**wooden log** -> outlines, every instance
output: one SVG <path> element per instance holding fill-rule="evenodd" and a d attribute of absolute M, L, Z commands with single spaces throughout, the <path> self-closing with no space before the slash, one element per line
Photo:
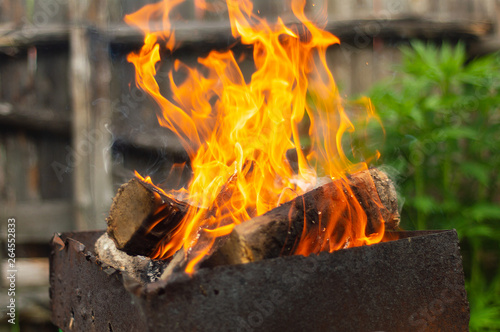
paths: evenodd
<path fill-rule="evenodd" d="M 384 172 L 377 169 L 372 169 L 356 173 L 348 177 L 349 188 L 346 188 L 346 181 L 338 180 L 324 185 L 292 200 L 260 216 L 235 226 L 230 235 L 216 239 L 209 255 L 201 260 L 198 266 L 203 267 L 243 263 L 297 253 L 296 245 L 303 234 L 305 220 L 309 229 L 319 229 L 322 219 L 324 223 L 335 213 L 339 213 L 340 201 L 345 200 L 352 205 L 359 201 L 357 213 L 365 215 L 367 219 L 366 234 L 370 234 L 380 229 L 380 222 L 384 221 L 386 229 L 396 229 L 399 224 L 399 216 L 396 191 L 394 185 Z M 181 249 L 175 255 L 161 277 L 162 280 L 168 280 L 176 274 L 183 272 L 190 260 L 194 258 L 199 249 L 196 244 L 188 253 Z M 346 228 L 351 226 L 350 218 L 354 212 L 350 210 L 351 216 L 344 215 L 340 217 L 332 233 L 342 236 Z M 220 198 L 225 196 L 226 190 L 221 190 Z M 204 233 L 202 232 L 198 243 L 202 243 Z M 349 211 L 344 209 L 340 214 L 345 214 Z"/>
<path fill-rule="evenodd" d="M 133 177 L 128 183 L 121 186 L 113 200 L 110 211 L 109 216 L 106 220 L 108 225 L 107 232 L 116 244 L 117 248 L 131 255 L 151 256 L 159 244 L 163 241 L 169 241 L 171 233 L 178 227 L 190 205 L 168 196 L 148 183 Z"/>
<path fill-rule="evenodd" d="M 208 243 L 211 243 L 212 250 L 218 247 L 225 241 L 226 237 L 214 238 L 206 233 L 201 231 L 194 247 L 187 252 L 182 248 L 175 253 L 160 278 L 162 280 L 166 280 L 172 277 L 176 273 L 182 273 L 185 269 L 190 260 L 199 254 L 198 249 L 203 250 Z M 236 173 L 229 177 L 224 185 L 222 186 L 213 203 L 208 209 L 203 212 L 204 214 L 201 219 L 207 219 L 218 216 L 219 218 L 217 224 L 212 226 L 218 227 L 226 225 L 232 222 L 231 219 L 228 206 L 230 199 L 234 192 L 237 177 Z"/>
<path fill-rule="evenodd" d="M 336 180 L 313 190 L 286 203 L 260 216 L 235 226 L 228 238 L 201 266 L 210 267 L 221 265 L 244 263 L 296 253 L 297 245 L 301 237 L 314 235 L 318 240 L 322 235 L 322 230 L 333 227 L 329 232 L 342 241 L 340 245 L 346 245 L 352 238 L 342 239 L 348 229 L 353 226 L 351 220 L 362 217 L 363 212 L 367 218 L 366 235 L 380 229 L 380 222 L 384 220 L 386 229 L 394 229 L 398 227 L 399 221 L 396 192 L 392 183 L 385 173 L 375 168 L 350 175 L 347 182 L 343 180 Z M 324 250 L 330 243 L 324 239 L 311 245 L 321 246 Z M 362 211 L 352 207 L 356 199 Z M 327 224 L 329 219 L 335 219 L 335 225 Z M 346 201 L 351 207 L 346 209 Z"/>
<path fill-rule="evenodd" d="M 135 177 L 127 183 L 121 186 L 113 201 L 107 221 L 108 226 L 107 232 L 116 244 L 117 248 L 131 255 L 152 256 L 160 246 L 169 242 L 171 234 L 176 230 L 190 207 L 187 203 L 179 201 L 166 195 L 152 185 Z M 234 189 L 236 174 L 233 174 L 222 187 L 211 207 L 203 210 L 202 220 L 229 214 L 227 205 Z M 223 220 L 219 220 L 219 226 Z"/>

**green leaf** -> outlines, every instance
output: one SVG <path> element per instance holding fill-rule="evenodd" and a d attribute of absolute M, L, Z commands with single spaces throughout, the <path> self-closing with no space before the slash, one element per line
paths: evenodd
<path fill-rule="evenodd" d="M 489 302 L 477 307 L 471 307 L 471 312 L 470 327 L 473 332 L 475 330 L 480 331 L 489 330 L 491 331 L 500 329 L 500 305 L 492 306 Z"/>
<path fill-rule="evenodd" d="M 437 208 L 438 205 L 434 198 L 430 196 L 418 196 L 413 199 L 413 205 L 419 210 L 425 213 L 429 213 Z"/>
<path fill-rule="evenodd" d="M 463 138 L 466 138 L 474 140 L 478 140 L 480 137 L 480 133 L 475 130 L 474 128 L 453 126 L 455 127 L 447 127 L 438 129 L 434 132 L 432 136 L 437 142 L 447 140 L 455 140 Z"/>
<path fill-rule="evenodd" d="M 433 95 L 431 95 L 424 99 L 422 103 L 426 110 L 435 111 L 442 107 L 442 100 L 441 96 Z"/>
<path fill-rule="evenodd" d="M 483 203 L 481 204 L 477 204 L 466 210 L 466 213 L 474 220 L 478 221 L 482 221 L 486 219 L 496 219 L 500 220 L 500 205 L 497 205 L 489 203 Z"/>
<path fill-rule="evenodd" d="M 442 80 L 449 80 L 456 75 L 462 71 L 463 66 L 465 62 L 466 56 L 465 47 L 463 43 L 459 42 L 453 48 L 450 44 L 444 43 L 441 48 L 439 56 L 439 68 L 442 74 Z"/>
<path fill-rule="evenodd" d="M 416 107 L 412 107 L 410 112 L 409 114 L 410 118 L 414 121 L 415 126 L 419 127 L 423 127 L 424 123 L 424 117 L 420 108 Z"/>
<path fill-rule="evenodd" d="M 469 238 L 473 238 L 482 237 L 487 238 L 496 239 L 499 233 L 492 226 L 485 224 L 473 223 L 469 222 L 457 226 L 451 225 L 449 226 L 456 228 L 460 238 L 468 237 Z"/>
<path fill-rule="evenodd" d="M 467 161 L 460 163 L 459 167 L 462 172 L 467 176 L 472 177 L 479 181 L 483 186 L 488 186 L 488 184 L 490 173 L 490 167 L 481 163 L 474 161 Z"/>
<path fill-rule="evenodd" d="M 470 306 L 470 330 L 473 331 L 496 330 L 500 329 L 500 296 L 499 298 L 500 273 L 497 272 L 496 276 L 489 283 L 481 271 L 475 271 L 472 277 L 475 282 L 467 282 L 466 285 Z"/>

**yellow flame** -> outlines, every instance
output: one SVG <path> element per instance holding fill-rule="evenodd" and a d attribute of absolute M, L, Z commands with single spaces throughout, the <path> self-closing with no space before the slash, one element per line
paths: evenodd
<path fill-rule="evenodd" d="M 127 59 L 136 67 L 136 83 L 161 106 L 157 117 L 160 124 L 176 133 L 190 158 L 194 174 L 188 186 L 188 200 L 192 206 L 175 236 L 167 243 L 163 243 L 154 257 L 161 258 L 170 256 L 182 247 L 193 256 L 186 270 L 190 274 L 201 259 L 210 249 L 216 237 L 227 235 L 235 225 L 262 214 L 282 203 L 304 193 L 314 186 L 319 171 L 332 178 L 344 178 L 347 173 L 367 168 L 365 163 L 352 164 L 342 149 L 343 133 L 354 131 L 354 127 L 344 111 L 338 90 L 326 60 L 326 51 L 329 46 L 339 43 L 339 38 L 321 29 L 308 20 L 304 12 L 305 0 L 292 1 L 292 12 L 302 24 L 288 28 L 279 17 L 274 25 L 253 13 L 253 4 L 247 0 L 226 0 L 232 35 L 246 45 L 252 45 L 255 70 L 247 83 L 232 51 L 211 51 L 206 57 L 198 59 L 199 66 L 192 69 L 177 59 L 168 75 L 172 96 L 170 100 L 164 97 L 155 78 L 157 66 L 161 60 L 160 46 L 172 51 L 176 45 L 174 32 L 169 17 L 173 8 L 183 1 L 165 1 L 146 6 L 125 18 L 126 22 L 141 29 L 145 35 L 143 48 L 138 52 L 130 53 Z M 336 249 L 345 243 L 334 243 L 302 246 L 299 254 Z M 290 148 L 296 150 L 298 169 L 296 173 L 285 155 Z M 307 155 L 303 150 L 300 141 L 305 138 L 301 126 L 310 122 L 306 136 L 310 144 Z M 352 202 L 353 217 L 363 222 L 362 210 L 357 202 Z M 173 73 L 177 71 L 186 73 L 186 79 L 182 83 L 175 82 Z M 230 195 L 220 203 L 221 191 L 229 190 Z M 363 234 L 349 242 L 367 242 Z M 304 229 L 303 243 L 307 243 L 311 235 Z M 196 0 L 203 10 L 208 8 L 204 0 Z M 368 107 L 366 117 L 374 117 L 373 108 Z M 333 233 L 336 227 L 332 224 L 324 228 Z M 206 209 L 211 209 L 215 212 L 207 218 Z M 204 244 L 200 244 L 200 232 L 204 233 Z M 230 189 L 224 187 L 231 181 Z"/>

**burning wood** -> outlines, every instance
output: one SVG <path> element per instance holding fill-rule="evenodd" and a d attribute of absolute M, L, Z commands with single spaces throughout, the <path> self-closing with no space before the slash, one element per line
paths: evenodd
<path fill-rule="evenodd" d="M 309 237 L 308 248 L 303 253 L 325 251 L 331 251 L 361 244 L 352 242 L 359 241 L 369 244 L 371 240 L 370 235 L 376 233 L 375 237 L 382 237 L 384 228 L 395 229 L 399 224 L 399 217 L 395 187 L 385 173 L 376 169 L 372 169 L 352 174 L 348 179 L 348 187 L 343 179 L 337 180 L 313 190 L 286 203 L 260 216 L 236 226 L 222 246 L 216 251 L 204 265 L 213 265 L 245 263 L 292 254 L 302 253 L 303 248 L 296 245 Z M 366 223 L 357 225 L 351 221 L 362 218 L 362 213 L 366 213 Z M 326 239 L 327 233 L 335 235 L 336 239 Z M 358 201 L 360 209 L 355 208 Z M 330 231 L 327 227 L 334 227 Z"/>
<path fill-rule="evenodd" d="M 330 251 L 359 244 L 354 241 L 370 242 L 370 234 L 384 232 L 380 230 L 383 222 L 386 229 L 396 229 L 399 223 L 399 215 L 395 188 L 385 173 L 377 169 L 371 169 L 350 175 L 347 180 L 339 179 L 319 187 L 280 206 L 262 215 L 235 226 L 230 235 L 217 240 L 213 253 L 203 261 L 203 266 L 211 266 L 249 262 L 278 256 L 304 253 L 298 243 L 310 243 L 306 252 Z M 170 235 L 179 226 L 189 207 L 187 203 L 173 199 L 151 184 L 138 178 L 134 178 L 120 188 L 114 199 L 108 219 L 108 233 L 116 244 L 117 248 L 131 255 L 152 256 L 160 243 L 168 242 Z M 205 211 L 206 218 L 214 217 L 218 209 L 224 209 L 236 177 L 232 176 L 228 181 L 219 194 L 213 206 Z M 168 277 L 172 272 L 183 270 L 191 257 L 181 249 L 165 272 Z M 358 225 L 351 220 L 363 219 L 364 214 L 366 222 Z M 335 234 L 335 239 L 328 238 L 329 234 Z M 196 253 L 196 246 L 191 252 Z"/>
<path fill-rule="evenodd" d="M 212 254 L 211 260 L 223 263 L 251 261 L 283 254 L 308 254 L 379 242 L 382 238 L 384 227 L 395 228 L 399 220 L 395 192 L 386 176 L 378 170 L 359 172 L 346 179 L 338 178 L 351 169 L 366 169 L 367 163 L 350 161 L 343 148 L 348 142 L 342 140 L 357 127 L 360 134 L 377 118 L 370 100 L 363 99 L 355 121 L 349 120 L 326 60 L 326 49 L 340 41 L 336 36 L 315 26 L 305 15 L 305 2 L 292 2 L 291 10 L 303 27 L 284 25 L 281 19 L 273 27 L 253 12 L 251 2 L 228 0 L 228 14 L 233 37 L 240 39 L 242 44 L 254 47 L 255 70 L 250 79 L 245 78 L 232 51 L 211 52 L 193 68 L 177 60 L 169 73 L 172 98 L 162 95 L 156 77 L 158 65 L 162 58 L 161 49 L 173 50 L 176 45 L 169 14 L 180 1 L 165 1 L 146 7 L 124 18 L 127 23 L 142 30 L 145 35 L 143 48 L 126 56 L 136 69 L 135 83 L 158 103 L 158 124 L 175 133 L 188 154 L 193 172 L 185 193 L 192 208 L 180 202 L 172 201 L 162 192 L 136 183 L 117 195 L 108 222 L 108 232 L 119 248 L 133 254 L 144 254 L 163 259 L 176 255 L 171 267 L 185 267 L 185 272 L 190 274 Z M 308 185 L 313 184 L 319 172 L 338 180 L 307 193 Z M 164 31 L 150 31 L 148 22 L 151 17 L 163 17 Z M 290 150 L 295 150 L 297 157 L 296 168 L 285 157 Z M 180 81 L 174 80 L 174 72 L 186 73 L 186 78 Z M 129 206 L 128 198 L 139 197 L 135 207 Z M 364 161 L 379 156 L 374 150 L 372 156 L 364 155 Z M 307 155 L 301 145 L 302 141 L 307 141 Z M 239 255 L 234 260 L 227 255 Z"/>
<path fill-rule="evenodd" d="M 137 178 L 133 178 L 127 183 L 120 187 L 117 194 L 114 198 L 107 221 L 108 226 L 107 231 L 109 235 L 115 242 L 117 248 L 131 255 L 151 256 L 161 240 L 167 240 L 176 229 L 184 216 L 189 206 L 185 203 L 168 196 L 163 192 L 154 186 Z"/>
<path fill-rule="evenodd" d="M 380 241 L 384 229 L 396 229 L 399 224 L 399 217 L 396 192 L 394 186 L 385 173 L 377 169 L 371 169 L 353 174 L 348 177 L 348 182 L 340 179 L 324 185 L 292 200 L 260 216 L 235 226 L 230 235 L 223 239 L 219 239 L 214 252 L 202 262 L 201 266 L 210 267 L 221 265 L 244 263 L 293 254 L 300 254 L 303 249 L 296 245 L 310 239 L 309 247 L 303 253 L 335 250 L 367 243 Z M 161 278 L 167 280 L 173 273 L 182 271 L 191 257 L 182 250 L 176 254 Z M 367 222 L 359 224 L 351 221 L 361 218 L 364 213 Z M 334 234 L 337 239 L 329 239 L 327 234 Z M 197 248 L 193 247 L 192 252 L 196 253 Z"/>
<path fill-rule="evenodd" d="M 139 178 L 134 178 L 120 187 L 113 201 L 107 221 L 108 226 L 107 233 L 114 240 L 116 247 L 130 255 L 152 256 L 160 244 L 168 242 L 172 233 L 176 230 L 189 209 L 190 205 L 170 197 L 153 185 Z M 232 175 L 221 189 L 212 206 L 204 211 L 204 219 L 214 217 L 218 212 L 227 213 L 227 205 L 233 189 L 236 175 Z"/>

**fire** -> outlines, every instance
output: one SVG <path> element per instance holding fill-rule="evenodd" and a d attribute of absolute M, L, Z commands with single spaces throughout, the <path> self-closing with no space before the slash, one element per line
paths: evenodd
<path fill-rule="evenodd" d="M 326 51 L 329 46 L 340 43 L 338 38 L 309 21 L 304 12 L 305 0 L 291 1 L 292 12 L 301 23 L 289 27 L 279 18 L 272 24 L 255 14 L 251 1 L 227 0 L 227 5 L 232 34 L 244 44 L 253 46 L 254 73 L 249 81 L 245 79 L 232 51 L 211 51 L 206 57 L 198 59 L 199 66 L 193 69 L 176 59 L 169 74 L 170 99 L 163 96 L 154 75 L 161 60 L 160 52 L 173 52 L 176 45 L 175 32 L 170 21 L 171 12 L 182 0 L 166 0 L 146 7 L 124 18 L 126 22 L 141 29 L 145 35 L 142 50 L 128 54 L 128 61 L 134 64 L 136 71 L 136 84 L 150 95 L 159 105 L 158 120 L 161 125 L 176 133 L 189 156 L 194 173 L 187 189 L 188 201 L 193 207 L 170 240 L 159 247 L 154 258 L 165 258 L 171 256 L 182 247 L 193 256 L 185 271 L 192 274 L 199 260 L 209 252 L 216 238 L 229 234 L 235 225 L 266 212 L 280 204 L 303 194 L 314 187 L 319 176 L 327 176 L 333 179 L 346 178 L 346 174 L 368 168 L 366 163 L 352 163 L 344 153 L 342 140 L 345 133 L 353 133 L 354 127 L 342 105 L 342 100 L 332 74 L 327 65 Z M 382 230 L 373 235 L 365 235 L 366 219 L 358 201 L 349 197 L 349 192 L 338 214 L 349 214 L 358 231 L 345 233 L 342 241 L 335 241 L 336 217 L 323 222 L 325 230 L 321 236 L 305 229 L 296 253 L 305 255 L 322 250 L 332 251 L 347 246 L 363 245 L 380 240 Z M 366 121 L 377 118 L 368 100 L 364 109 Z M 288 150 L 296 151 L 298 167 L 294 169 L 286 156 Z M 175 82 L 173 74 L 175 70 L 185 73 L 187 78 L 181 82 Z M 196 0 L 196 4 L 205 10 L 210 8 L 203 0 Z M 302 141 L 307 141 L 307 149 L 301 148 Z M 304 126 L 308 126 L 308 132 L 304 135 Z"/>

